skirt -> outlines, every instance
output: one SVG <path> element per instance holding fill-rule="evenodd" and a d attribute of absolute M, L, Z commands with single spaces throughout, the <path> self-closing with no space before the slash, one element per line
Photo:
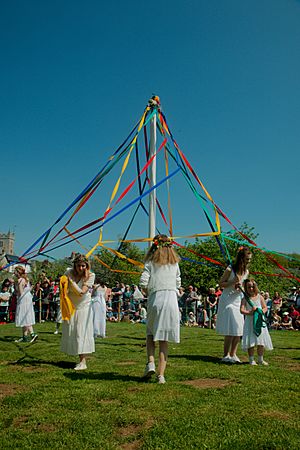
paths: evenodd
<path fill-rule="evenodd" d="M 73 315 L 69 321 L 63 321 L 62 326 L 62 330 L 61 351 L 69 355 L 74 355 L 89 354 L 95 352 L 95 346 L 93 330 L 93 321 L 92 306 L 90 302 L 85 308 L 76 309 Z"/>
<path fill-rule="evenodd" d="M 169 341 L 179 343 L 180 341 L 180 317 L 176 291 L 166 290 L 162 290 L 150 294 L 147 304 L 147 327 L 146 334 L 153 336 L 153 341 Z"/>
<path fill-rule="evenodd" d="M 31 326 L 35 324 L 35 317 L 32 299 L 32 295 L 30 291 L 26 291 L 28 292 L 25 292 L 18 298 L 17 303 L 16 312 L 15 323 L 17 327 Z"/>

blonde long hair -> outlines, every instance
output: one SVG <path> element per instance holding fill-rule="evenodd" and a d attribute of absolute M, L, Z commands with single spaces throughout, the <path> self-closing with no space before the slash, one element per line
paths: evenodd
<path fill-rule="evenodd" d="M 145 257 L 145 263 L 150 261 L 157 265 L 174 264 L 178 263 L 180 260 L 179 256 L 172 246 L 173 242 L 167 235 L 160 234 L 162 235 L 157 235 L 153 238 L 153 242 Z"/>
<path fill-rule="evenodd" d="M 79 275 L 76 265 L 81 263 L 86 264 L 86 268 L 85 273 L 83 279 L 84 281 L 88 281 L 90 274 L 90 264 L 88 260 L 85 255 L 77 253 L 73 260 L 73 273 L 77 275 Z"/>
<path fill-rule="evenodd" d="M 24 267 L 19 265 L 15 267 L 14 272 L 16 273 L 27 282 L 28 284 L 29 280 L 28 278 Z"/>

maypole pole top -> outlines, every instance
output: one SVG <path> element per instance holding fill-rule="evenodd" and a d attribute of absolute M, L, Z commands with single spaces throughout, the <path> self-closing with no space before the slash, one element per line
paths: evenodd
<path fill-rule="evenodd" d="M 157 107 L 159 108 L 160 106 L 160 100 L 159 96 L 155 95 L 154 95 L 149 99 L 148 104 L 148 106 L 152 108 Z"/>

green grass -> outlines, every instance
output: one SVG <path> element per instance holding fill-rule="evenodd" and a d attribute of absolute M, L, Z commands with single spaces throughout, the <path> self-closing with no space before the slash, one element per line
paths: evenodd
<path fill-rule="evenodd" d="M 165 385 L 158 385 L 153 381 L 146 383 L 139 380 L 145 365 L 145 326 L 138 324 L 108 324 L 108 339 L 96 341 L 96 352 L 88 361 L 88 370 L 78 373 L 73 370 L 76 359 L 62 354 L 59 350 L 60 337 L 53 335 L 54 324 L 39 324 L 34 328 L 39 334 L 39 340 L 33 344 L 19 344 L 14 342 L 20 331 L 11 324 L 0 326 L 0 394 L 1 412 L 0 441 L 3 449 L 123 449 L 127 450 L 148 449 L 299 449 L 299 381 L 300 353 L 298 333 L 281 331 L 271 333 L 275 350 L 265 354 L 270 367 L 251 367 L 246 364 L 230 366 L 218 363 L 222 351 L 222 338 L 213 331 L 194 328 L 182 328 L 181 333 L 181 344 L 170 344 L 170 352 Z M 246 355 L 240 351 L 243 361 L 247 361 Z"/>

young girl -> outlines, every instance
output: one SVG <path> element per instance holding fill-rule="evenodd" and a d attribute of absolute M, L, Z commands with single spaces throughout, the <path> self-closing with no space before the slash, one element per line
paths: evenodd
<path fill-rule="evenodd" d="M 263 321 L 255 325 L 254 320 L 254 315 L 259 313 L 261 317 L 261 313 L 265 314 L 267 311 L 267 307 L 264 298 L 259 292 L 257 285 L 253 279 L 247 279 L 244 283 L 245 294 L 250 298 L 243 298 L 241 304 L 241 312 L 245 317 L 244 329 L 242 341 L 242 346 L 243 350 L 248 351 L 250 365 L 257 365 L 254 359 L 254 349 L 257 345 L 258 360 L 258 364 L 263 365 L 268 365 L 268 363 L 263 359 L 264 349 L 271 350 L 273 349 L 272 342 L 266 325 Z M 259 316 L 257 322 L 259 321 Z"/>
<path fill-rule="evenodd" d="M 34 323 L 35 325 L 35 318 L 31 291 L 31 287 L 24 268 L 21 266 L 17 266 L 14 271 L 17 281 L 15 285 L 15 289 L 17 297 L 17 302 L 15 322 L 16 326 L 23 328 L 23 337 L 16 341 L 18 342 L 33 342 L 37 339 L 38 335 L 34 333 L 33 328 Z"/>
<path fill-rule="evenodd" d="M 148 291 L 146 341 L 148 362 L 147 362 L 144 374 L 144 378 L 150 378 L 155 372 L 155 364 L 154 360 L 155 350 L 155 342 L 159 340 L 158 384 L 165 384 L 164 374 L 167 361 L 168 341 L 179 343 L 180 322 L 177 295 L 177 290 L 181 285 L 180 271 L 178 263 L 180 258 L 172 247 L 172 241 L 165 235 L 158 235 L 153 238 L 153 243 L 146 256 L 144 270 L 141 276 L 140 282 L 140 286 Z"/>
<path fill-rule="evenodd" d="M 227 267 L 220 281 L 220 287 L 224 289 L 219 300 L 216 327 L 216 332 L 224 336 L 224 353 L 221 362 L 232 363 L 240 363 L 240 361 L 236 354 L 238 345 L 243 332 L 244 319 L 240 311 L 241 302 L 243 295 L 240 289 L 244 280 L 248 277 L 248 266 L 251 260 L 252 255 L 250 251 L 247 247 L 240 247 L 237 254 L 235 263 L 231 266 Z"/>
<path fill-rule="evenodd" d="M 79 355 L 80 362 L 74 367 L 77 371 L 87 369 L 86 358 L 87 354 L 93 353 L 95 350 L 93 327 L 93 319 L 91 297 L 90 291 L 94 283 L 95 275 L 90 270 L 89 260 L 83 255 L 77 254 L 73 261 L 73 268 L 66 271 L 66 275 L 61 278 L 61 286 L 60 290 L 62 318 L 63 319 L 62 328 L 61 350 L 68 355 Z"/>

